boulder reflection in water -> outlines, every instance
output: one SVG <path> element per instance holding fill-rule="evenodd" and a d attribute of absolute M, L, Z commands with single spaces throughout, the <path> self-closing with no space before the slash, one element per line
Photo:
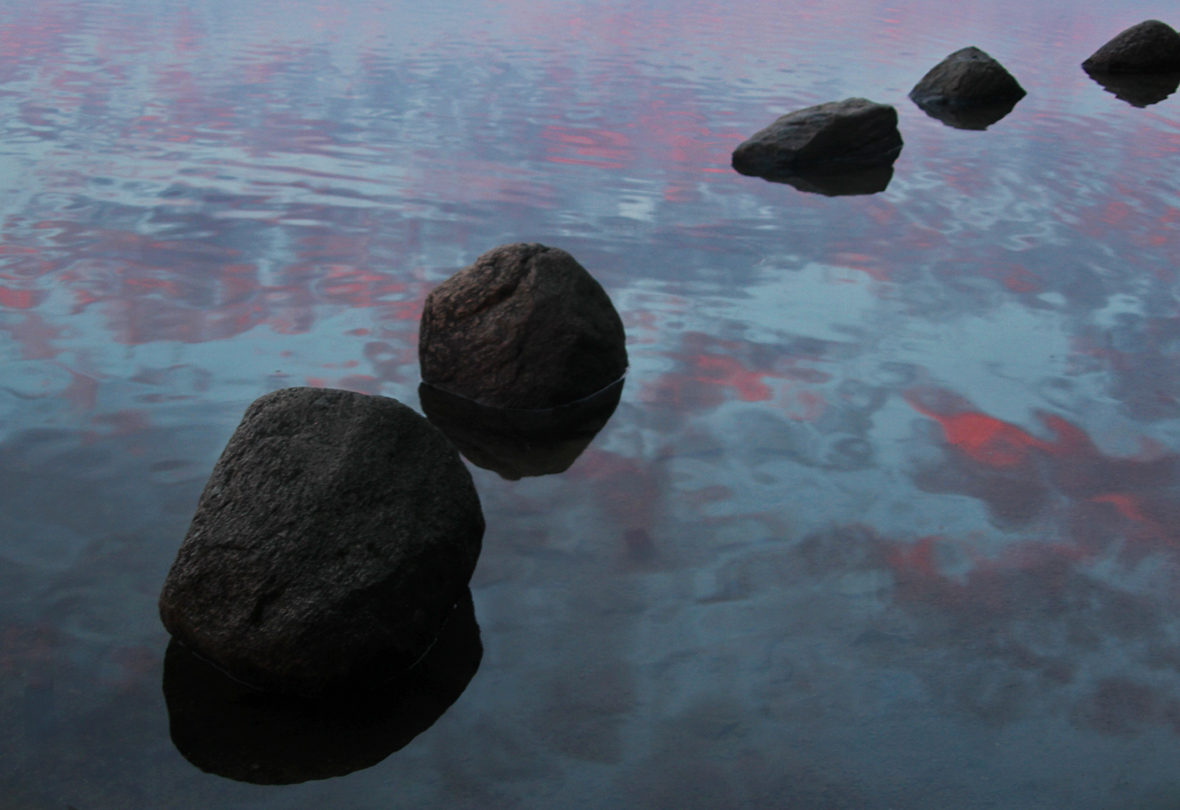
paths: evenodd
<path fill-rule="evenodd" d="M 1180 86 L 1180 72 L 1128 74 L 1120 73 L 1088 72 L 1091 78 L 1106 90 L 1122 100 L 1136 107 L 1146 107 L 1163 101 L 1175 92 Z"/>
<path fill-rule="evenodd" d="M 178 751 L 201 770 L 239 781 L 260 784 L 290 784 L 339 776 L 373 766 L 402 748 L 435 723 L 465 690 L 482 660 L 482 645 L 469 590 L 465 590 L 434 646 L 411 670 L 375 690 L 310 700 L 260 691 L 234 681 L 172 640 L 165 655 L 163 689 L 170 719 L 171 738 Z"/>
<path fill-rule="evenodd" d="M 953 128 L 967 130 L 983 131 L 1006 116 L 1012 111 L 1020 99 L 1010 99 L 1003 101 L 978 105 L 962 105 L 915 102 L 927 115 Z"/>
<path fill-rule="evenodd" d="M 475 465 L 495 472 L 507 480 L 565 472 L 610 419 L 620 400 L 625 380 L 621 379 L 588 397 L 572 403 L 544 410 L 521 410 L 492 408 L 424 383 L 418 388 L 423 413 L 451 440 L 462 455 Z"/>
<path fill-rule="evenodd" d="M 764 177 L 767 181 L 788 184 L 803 192 L 820 194 L 828 197 L 843 196 L 867 195 L 885 191 L 893 176 L 893 166 L 889 165 L 860 171 L 835 174 L 809 175 L 771 176 Z"/>

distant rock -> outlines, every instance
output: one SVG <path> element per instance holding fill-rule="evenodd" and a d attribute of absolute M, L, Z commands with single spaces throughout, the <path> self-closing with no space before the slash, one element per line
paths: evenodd
<path fill-rule="evenodd" d="M 1089 74 L 1092 79 L 1118 98 L 1136 107 L 1142 108 L 1161 102 L 1173 94 L 1180 86 L 1180 72 L 1142 73 L 1109 73 L 1095 72 Z"/>
<path fill-rule="evenodd" d="M 623 323 L 604 289 L 568 252 L 534 243 L 517 243 L 494 248 L 434 289 L 426 300 L 419 333 L 419 358 L 424 382 L 491 407 L 525 409 L 552 408 L 584 398 L 621 378 L 628 364 Z"/>
<path fill-rule="evenodd" d="M 448 440 L 428 421 L 394 399 L 337 390 L 292 387 L 263 396 L 250 406 L 215 466 L 160 596 L 160 614 L 165 627 L 176 639 L 235 678 L 258 688 L 310 696 L 335 687 L 385 680 L 413 664 L 429 648 L 472 575 L 480 550 L 484 521 L 471 476 Z"/>
<path fill-rule="evenodd" d="M 892 106 L 877 104 L 861 97 L 809 107 L 782 116 L 738 146 L 732 154 L 732 167 L 742 174 L 780 182 L 791 182 L 786 178 L 843 174 L 890 166 L 901 152 L 903 141 L 897 127 L 897 112 Z"/>
<path fill-rule="evenodd" d="M 920 107 L 934 117 L 944 120 L 938 112 L 949 108 L 954 109 L 990 107 L 995 108 L 1008 104 L 1007 108 L 989 123 L 993 123 L 1009 111 L 1015 103 L 1025 96 L 1026 92 L 1009 72 L 993 57 L 976 47 L 967 47 L 952 53 L 927 73 L 910 92 L 909 97 Z M 959 128 L 986 128 L 973 125 Z M 947 123 L 956 126 L 952 117 Z"/>
<path fill-rule="evenodd" d="M 341 776 L 374 765 L 399 750 L 435 723 L 465 690 L 480 665 L 483 650 L 469 590 L 464 589 L 435 643 L 416 666 L 388 683 L 369 690 L 346 690 L 311 699 L 259 691 L 238 683 L 172 639 L 165 654 L 163 684 L 172 741 L 182 755 L 201 770 L 238 781 L 270 785 L 289 784 Z"/>
<path fill-rule="evenodd" d="M 568 469 L 610 419 L 619 402 L 625 381 L 621 380 L 585 399 L 570 404 L 543 410 L 518 410 L 491 408 L 423 383 L 418 389 L 423 412 L 455 445 L 463 456 L 479 467 L 491 470 L 509 480 L 560 473 Z"/>
<path fill-rule="evenodd" d="M 1148 20 L 1123 31 L 1107 43 L 1082 63 L 1082 67 L 1089 73 L 1137 73 L 1180 72 L 1180 35 L 1168 25 L 1158 20 Z"/>

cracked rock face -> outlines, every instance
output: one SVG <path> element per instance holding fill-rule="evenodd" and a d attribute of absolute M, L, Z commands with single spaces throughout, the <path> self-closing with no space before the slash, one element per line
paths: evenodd
<path fill-rule="evenodd" d="M 897 112 L 893 106 L 878 104 L 862 98 L 851 98 L 837 102 L 831 102 L 795 111 L 779 118 L 738 146 L 732 154 L 732 167 L 742 174 L 778 181 L 791 177 L 848 173 L 892 165 L 902 149 L 903 141 L 897 126 Z"/>
<path fill-rule="evenodd" d="M 469 472 L 448 440 L 422 416 L 393 399 L 335 390 L 293 387 L 271 393 L 252 403 L 216 464 L 158 601 L 163 624 L 176 640 L 229 675 L 256 688 L 312 696 L 327 689 L 383 682 L 409 667 L 428 650 L 468 584 L 479 555 L 484 526 L 480 503 Z"/>
<path fill-rule="evenodd" d="M 967 47 L 951 54 L 927 73 L 910 92 L 910 98 L 924 109 L 929 106 L 959 106 L 998 104 L 1005 102 L 1016 102 L 1027 93 L 1009 72 L 993 57 L 976 47 Z"/>
<path fill-rule="evenodd" d="M 568 252 L 534 243 L 517 243 L 494 248 L 434 289 L 426 300 L 419 333 L 419 356 L 423 381 L 486 406 L 517 409 L 542 409 L 568 404 L 593 394 L 621 378 L 628 364 L 623 323 L 604 289 Z"/>
<path fill-rule="evenodd" d="M 1158 20 L 1148 20 L 1123 31 L 1107 43 L 1081 64 L 1088 73 L 1146 73 L 1180 71 L 1180 35 L 1168 25 Z"/>

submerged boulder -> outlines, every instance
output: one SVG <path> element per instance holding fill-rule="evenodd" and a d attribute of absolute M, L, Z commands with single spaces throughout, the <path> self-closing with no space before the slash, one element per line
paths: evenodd
<path fill-rule="evenodd" d="M 312 699 L 259 691 L 231 679 L 175 641 L 170 641 L 164 658 L 163 691 L 168 712 L 171 738 L 179 753 L 201 770 L 238 781 L 268 785 L 289 784 L 340 776 L 372 766 L 403 747 L 436 722 L 463 693 L 481 663 L 482 645 L 469 590 L 464 589 L 433 647 L 411 670 L 374 689 L 334 693 Z"/>
<path fill-rule="evenodd" d="M 554 408 L 539 410 L 519 410 L 491 408 L 424 383 L 418 389 L 423 412 L 455 445 L 462 455 L 475 465 L 495 472 L 509 480 L 560 473 L 568 469 L 611 418 L 620 400 L 625 380 L 620 380 L 587 398 Z"/>
<path fill-rule="evenodd" d="M 334 687 L 383 681 L 412 665 L 429 649 L 470 579 L 479 555 L 485 522 L 471 476 L 451 444 L 430 422 L 394 399 L 336 390 L 292 387 L 263 396 L 250 406 L 213 470 L 159 599 L 163 625 L 177 640 L 236 679 L 259 688 L 309 696 Z"/>
<path fill-rule="evenodd" d="M 878 104 L 862 98 L 851 98 L 809 107 L 784 115 L 740 144 L 732 154 L 732 167 L 741 174 L 780 181 L 788 177 L 814 175 L 828 175 L 859 171 L 891 165 L 900 153 L 903 141 L 897 127 L 897 112 L 893 106 Z"/>
<path fill-rule="evenodd" d="M 921 107 L 959 107 L 993 105 L 1009 102 L 1014 103 L 1025 96 L 1026 92 L 1015 79 L 998 61 L 982 50 L 973 46 L 961 49 L 951 54 L 927 73 L 910 92 L 909 97 Z"/>
<path fill-rule="evenodd" d="M 1147 20 L 1121 32 L 1082 63 L 1082 67 L 1089 73 L 1124 73 L 1180 71 L 1180 35 L 1168 25 L 1158 20 Z"/>
<path fill-rule="evenodd" d="M 604 289 L 568 252 L 534 243 L 517 243 L 494 248 L 434 289 L 426 299 L 419 332 L 419 358 L 424 382 L 491 407 L 525 409 L 549 408 L 579 400 L 617 381 L 628 366 L 623 323 Z"/>

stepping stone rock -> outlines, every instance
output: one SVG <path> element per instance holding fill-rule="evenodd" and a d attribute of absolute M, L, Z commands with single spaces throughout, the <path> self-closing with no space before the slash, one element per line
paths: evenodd
<path fill-rule="evenodd" d="M 1180 71 L 1180 35 L 1168 25 L 1158 20 L 1148 20 L 1123 31 L 1107 43 L 1081 64 L 1088 73 L 1124 73 Z"/>
<path fill-rule="evenodd" d="M 424 383 L 418 389 L 423 412 L 452 442 L 464 457 L 477 466 L 494 471 L 507 480 L 561 473 L 568 469 L 610 419 L 620 401 L 624 380 L 619 381 L 585 399 L 555 408 L 539 410 L 519 410 L 491 408 Z"/>
<path fill-rule="evenodd" d="M 479 668 L 483 650 L 469 590 L 465 589 L 431 650 L 410 671 L 375 689 L 334 693 L 311 699 L 258 691 L 233 680 L 172 639 L 164 656 L 163 691 L 168 712 L 171 738 L 178 751 L 201 770 L 239 781 L 267 785 L 290 784 L 340 776 L 372 766 L 404 747 L 438 720 L 461 695 Z"/>
<path fill-rule="evenodd" d="M 1026 92 L 1004 67 L 987 53 L 975 47 L 967 47 L 952 53 L 927 73 L 910 92 L 909 97 L 921 107 L 959 107 L 993 105 L 1017 101 L 1025 96 Z"/>
<path fill-rule="evenodd" d="M 434 289 L 426 300 L 419 333 L 419 358 L 424 382 L 487 406 L 518 409 L 539 409 L 559 406 L 587 397 L 623 377 L 628 364 L 623 323 L 604 289 L 568 252 L 534 243 L 517 243 L 494 248 Z"/>
<path fill-rule="evenodd" d="M 900 153 L 903 141 L 897 127 L 897 112 L 893 106 L 878 104 L 862 98 L 851 98 L 841 101 L 822 104 L 795 111 L 781 117 L 740 144 L 732 154 L 732 167 L 741 174 L 779 181 L 796 176 L 840 174 L 891 165 Z"/>
<path fill-rule="evenodd" d="M 333 688 L 382 682 L 407 669 L 428 650 L 470 580 L 479 555 L 484 525 L 480 503 L 469 472 L 450 443 L 430 422 L 394 399 L 336 390 L 292 387 L 263 396 L 250 406 L 215 466 L 158 602 L 163 624 L 178 642 L 236 679 L 262 689 L 311 696 Z"/>

